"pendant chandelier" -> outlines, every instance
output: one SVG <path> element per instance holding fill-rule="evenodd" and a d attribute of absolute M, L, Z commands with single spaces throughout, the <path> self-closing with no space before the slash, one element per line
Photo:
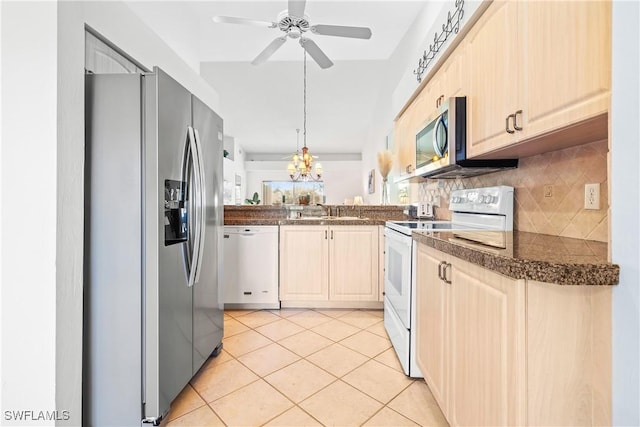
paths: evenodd
<path fill-rule="evenodd" d="M 297 137 L 296 153 L 292 155 L 291 161 L 288 165 L 288 172 L 292 181 L 320 181 L 323 171 L 320 163 L 314 163 L 314 156 L 310 153 L 306 143 L 306 61 L 306 51 L 304 51 L 303 80 L 303 142 L 302 153 L 298 151 L 299 143 L 299 137 L 300 129 L 296 129 Z"/>

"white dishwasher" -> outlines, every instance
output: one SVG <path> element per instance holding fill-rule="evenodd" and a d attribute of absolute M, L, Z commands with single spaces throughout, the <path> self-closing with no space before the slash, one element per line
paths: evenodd
<path fill-rule="evenodd" d="M 225 308 L 270 309 L 280 309 L 279 292 L 279 259 L 278 226 L 224 226 L 224 260 L 223 275 Z"/>

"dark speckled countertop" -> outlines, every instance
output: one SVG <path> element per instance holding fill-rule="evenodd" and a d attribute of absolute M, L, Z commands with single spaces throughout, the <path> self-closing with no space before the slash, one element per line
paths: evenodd
<path fill-rule="evenodd" d="M 250 225 L 254 226 L 265 225 L 384 225 L 386 221 L 382 220 L 365 218 L 351 219 L 341 219 L 337 217 L 329 219 L 314 218 L 289 219 L 269 219 L 265 218 L 255 219 L 225 219 L 225 226 L 241 226 Z"/>
<path fill-rule="evenodd" d="M 465 233 L 414 231 L 413 237 L 416 241 L 456 257 L 481 266 L 515 279 L 526 279 L 562 285 L 616 285 L 619 281 L 619 266 L 608 262 L 608 248 L 606 243 L 525 232 L 483 232 L 483 237 L 492 236 L 505 243 L 505 249 L 499 249 L 472 242 Z"/>

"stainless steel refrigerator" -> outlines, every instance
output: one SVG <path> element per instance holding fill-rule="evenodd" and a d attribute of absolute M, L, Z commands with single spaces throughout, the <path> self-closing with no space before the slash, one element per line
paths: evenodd
<path fill-rule="evenodd" d="M 155 68 L 152 74 L 99 74 L 86 76 L 85 233 L 85 261 L 83 365 L 83 425 L 139 425 L 144 422 L 157 423 L 168 410 L 171 402 L 210 356 L 220 351 L 223 332 L 223 299 L 221 293 L 221 267 L 223 210 L 222 201 L 223 121 L 217 114 L 159 68 Z"/>

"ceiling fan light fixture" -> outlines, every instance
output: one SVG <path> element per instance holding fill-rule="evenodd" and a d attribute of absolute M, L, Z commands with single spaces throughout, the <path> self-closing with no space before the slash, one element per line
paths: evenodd
<path fill-rule="evenodd" d="M 290 38 L 295 39 L 297 39 L 301 37 L 302 35 L 302 31 L 297 27 L 292 27 L 288 32 L 287 34 Z"/>

